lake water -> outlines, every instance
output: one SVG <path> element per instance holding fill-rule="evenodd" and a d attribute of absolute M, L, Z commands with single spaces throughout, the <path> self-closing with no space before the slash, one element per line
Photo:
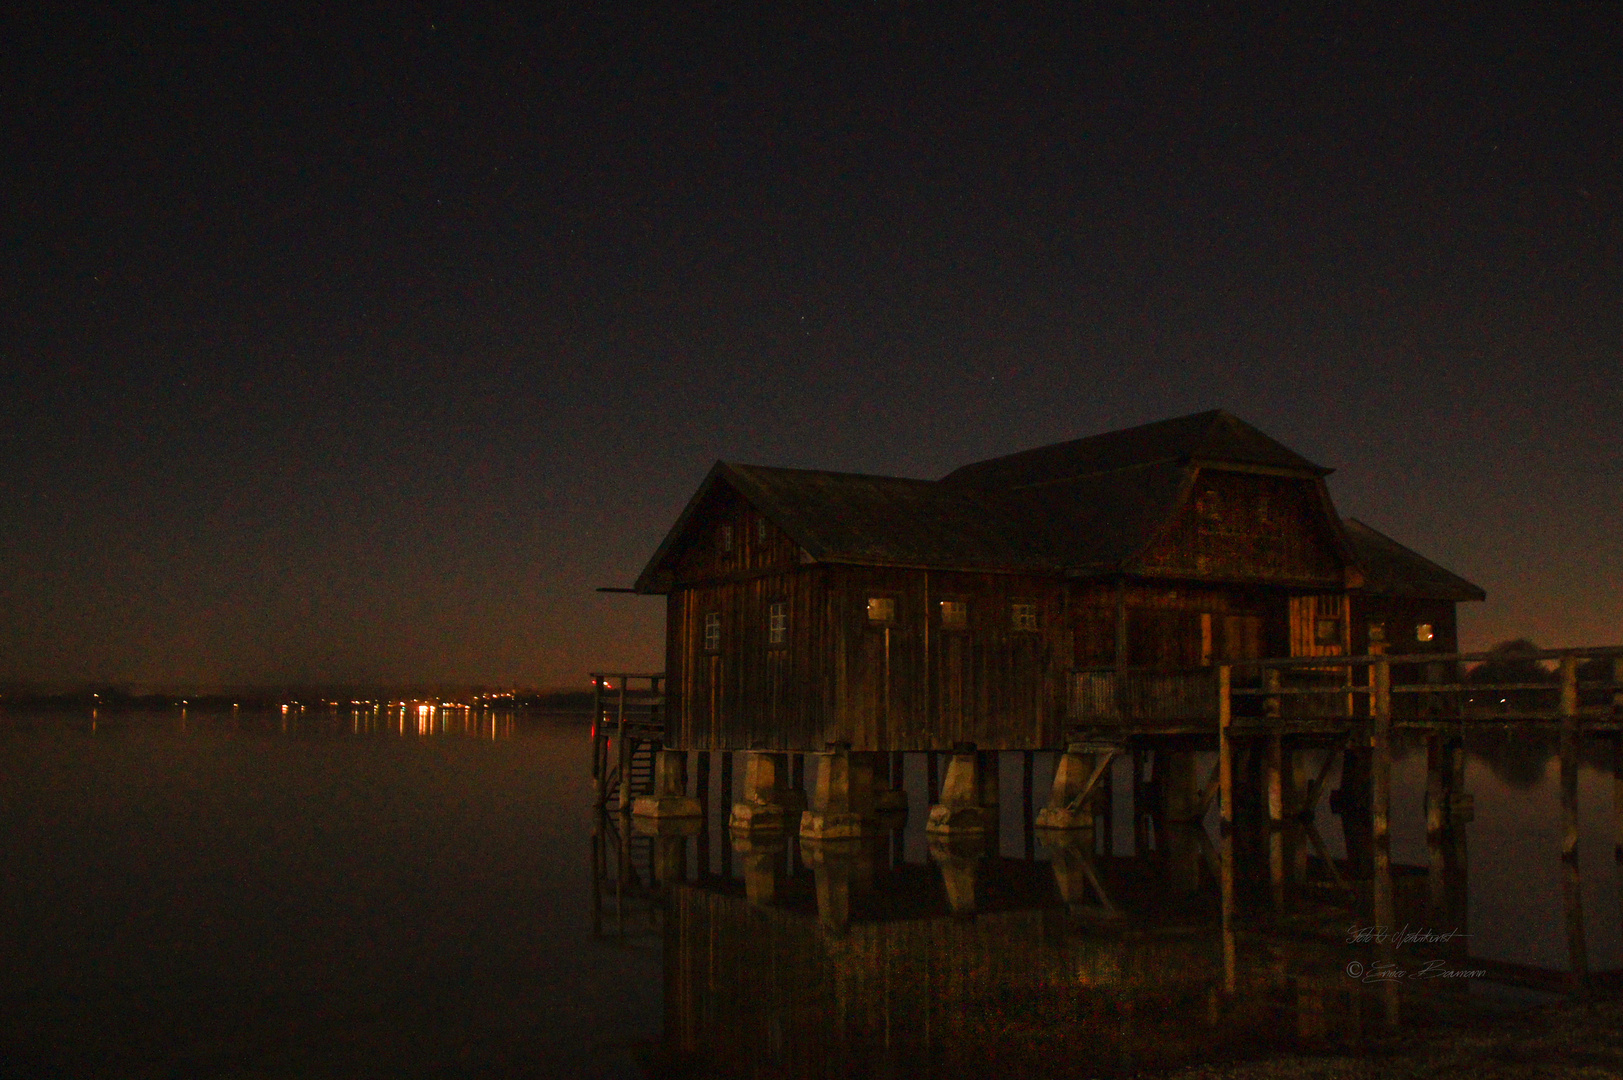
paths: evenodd
<path fill-rule="evenodd" d="M 1142 922 L 1100 920 L 1097 904 L 1064 905 L 1045 848 L 1028 855 L 1018 813 L 1018 757 L 1004 760 L 1005 820 L 996 852 L 931 852 L 922 833 L 923 770 L 909 760 L 912 815 L 899 839 L 854 858 L 790 842 L 779 851 L 733 851 L 714 820 L 707 838 L 620 837 L 592 811 L 587 725 L 578 718 L 453 713 L 436 716 L 102 714 L 0 716 L 0 1077 L 821 1075 L 830 1069 L 879 1075 L 1069 1073 L 1078 1054 L 1095 1073 L 1346 1042 L 1385 1016 L 1388 988 L 1344 975 L 1347 963 L 1380 963 L 1378 949 L 1335 942 L 1337 920 L 1367 924 L 1367 888 L 1254 922 L 1237 917 L 1228 974 L 1209 851 L 1192 853 L 1193 890 L 1169 900 L 1169 857 L 1133 856 L 1129 815 L 1117 812 L 1114 855 L 1088 859 L 1100 890 Z M 1435 954 L 1462 970 L 1475 958 L 1560 970 L 1568 958 L 1553 760 L 1477 739 L 1466 775 L 1475 799 L 1462 918 L 1469 941 Z M 1580 771 L 1584 926 L 1592 970 L 1623 967 L 1623 916 L 1612 849 L 1610 769 Z M 1402 1023 L 1470 1023 L 1483 1010 L 1548 999 L 1537 992 L 1480 981 L 1403 985 Z M 646 924 L 618 935 L 612 915 L 594 935 L 594 903 L 611 912 L 614 891 L 593 890 L 593 830 L 609 852 L 630 851 L 640 884 L 655 867 L 666 877 Z M 1394 768 L 1393 862 L 1425 867 L 1424 755 L 1408 755 Z M 1400 920 L 1423 926 L 1424 876 L 1399 873 Z M 1339 820 L 1321 808 L 1318 826 L 1331 855 L 1341 855 Z M 1242 881 L 1240 915 L 1268 904 Z M 758 902 L 764 867 L 775 899 Z M 975 914 L 961 910 L 966 880 Z"/>

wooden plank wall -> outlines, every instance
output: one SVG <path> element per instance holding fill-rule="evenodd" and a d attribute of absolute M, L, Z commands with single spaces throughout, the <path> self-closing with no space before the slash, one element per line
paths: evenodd
<path fill-rule="evenodd" d="M 738 749 L 817 750 L 823 749 L 830 688 L 825 658 L 829 652 L 826 612 L 826 568 L 809 566 L 795 571 L 704 585 L 673 592 L 668 601 L 668 746 L 685 749 L 720 748 Z M 786 641 L 779 647 L 769 642 L 769 613 L 772 602 L 784 602 L 787 615 Z M 721 618 L 721 648 L 712 652 L 704 647 L 705 617 L 713 612 Z"/>
<path fill-rule="evenodd" d="M 1318 481 L 1213 469 L 1203 469 L 1196 475 L 1192 495 L 1169 528 L 1139 559 L 1139 569 L 1146 574 L 1164 573 L 1245 580 L 1268 580 L 1282 584 L 1339 586 L 1343 580 L 1342 559 L 1338 554 Z"/>
<path fill-rule="evenodd" d="M 995 573 L 945 572 L 856 567 L 830 567 L 828 593 L 831 632 L 832 700 L 836 703 L 828 737 L 850 742 L 854 749 L 944 750 L 959 742 L 973 742 L 983 748 L 1034 748 L 1058 745 L 1065 699 L 1063 676 L 1071 650 L 1063 587 L 1058 579 Z M 965 603 L 968 625 L 960 630 L 942 626 L 941 604 L 945 600 Z M 868 619 L 868 598 L 885 597 L 895 602 L 895 620 L 886 625 Z M 1016 602 L 1036 605 L 1037 630 L 1016 629 L 1013 616 Z"/>

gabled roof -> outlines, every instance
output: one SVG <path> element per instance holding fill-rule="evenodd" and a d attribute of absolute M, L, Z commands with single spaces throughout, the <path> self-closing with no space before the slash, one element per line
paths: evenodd
<path fill-rule="evenodd" d="M 1314 464 L 1227 411 L 1214 410 L 1029 450 L 961 467 L 944 478 L 944 483 L 1008 489 L 1059 482 L 1101 472 L 1160 463 L 1175 464 L 1202 462 L 1238 464 L 1316 476 L 1325 476 L 1334 471 Z"/>
<path fill-rule="evenodd" d="M 1356 519 L 1348 518 L 1342 522 L 1356 557 L 1365 574 L 1364 592 L 1388 596 L 1459 601 L 1481 601 L 1487 597 L 1484 590 Z"/>
<path fill-rule="evenodd" d="M 1256 467 L 1317 480 L 1328 473 L 1227 412 L 1214 411 L 1024 452 L 961 468 L 939 481 L 770 467 L 717 461 L 638 579 L 636 591 L 659 592 L 668 586 L 668 564 L 694 515 L 722 484 L 729 487 L 782 530 L 813 559 L 824 562 L 1085 574 L 1131 571 L 1132 561 L 1181 508 L 1202 465 Z M 1386 594 L 1481 599 L 1479 589 L 1361 524 L 1349 523 L 1372 538 L 1342 549 L 1344 557 L 1365 564 L 1368 591 Z"/>

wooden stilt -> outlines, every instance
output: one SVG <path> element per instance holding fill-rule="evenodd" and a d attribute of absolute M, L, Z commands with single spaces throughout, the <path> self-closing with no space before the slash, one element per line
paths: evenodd
<path fill-rule="evenodd" d="M 1285 860 L 1284 853 L 1284 757 L 1282 737 L 1278 733 L 1267 736 L 1263 766 L 1267 816 L 1269 876 L 1270 892 L 1276 909 L 1284 907 Z"/>
<path fill-rule="evenodd" d="M 701 811 L 702 823 L 695 839 L 695 855 L 699 873 L 702 877 L 711 873 L 710 831 L 713 823 L 709 810 L 709 789 L 711 758 L 711 751 L 700 751 L 696 753 L 694 791 Z"/>
<path fill-rule="evenodd" d="M 926 751 L 926 781 L 928 800 L 929 804 L 933 806 L 939 802 L 940 792 L 937 755 L 935 751 Z"/>
<path fill-rule="evenodd" d="M 1233 762 L 1232 741 L 1230 737 L 1231 715 L 1231 667 L 1221 664 L 1218 668 L 1219 748 L 1219 762 L 1218 767 L 1220 822 L 1224 835 L 1232 834 L 1234 821 Z"/>
<path fill-rule="evenodd" d="M 1373 665 L 1371 760 L 1371 808 L 1374 869 L 1373 892 L 1373 922 L 1381 931 L 1380 959 L 1384 963 L 1396 964 L 1396 917 L 1390 853 L 1391 718 L 1390 664 L 1382 658 Z M 1398 1021 L 1397 983 L 1390 981 L 1383 991 L 1386 1025 L 1395 1026 Z"/>
<path fill-rule="evenodd" d="M 1034 817 L 1034 751 L 1022 751 L 1022 830 L 1025 857 L 1029 860 L 1035 858 Z"/>

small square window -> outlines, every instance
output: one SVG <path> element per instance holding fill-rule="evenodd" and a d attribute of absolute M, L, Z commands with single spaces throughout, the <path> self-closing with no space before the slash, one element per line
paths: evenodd
<path fill-rule="evenodd" d="M 967 627 L 967 601 L 958 601 L 944 600 L 940 602 L 941 624 L 943 628 L 954 629 L 962 629 Z"/>
<path fill-rule="evenodd" d="M 895 599 L 890 597 L 869 597 L 867 604 L 868 620 L 872 623 L 881 624 L 887 624 L 895 622 Z"/>
<path fill-rule="evenodd" d="M 721 616 L 719 612 L 710 612 L 705 614 L 704 625 L 704 647 L 706 651 L 718 651 L 721 643 Z"/>
<path fill-rule="evenodd" d="M 1368 639 L 1372 642 L 1384 642 L 1386 639 L 1385 624 L 1378 622 L 1371 622 L 1368 627 Z"/>
<path fill-rule="evenodd" d="M 1315 635 L 1316 643 L 1320 645 L 1332 645 L 1340 642 L 1340 624 L 1338 620 L 1332 619 L 1317 619 L 1315 625 Z"/>
<path fill-rule="evenodd" d="M 769 604 L 768 615 L 769 644 L 779 646 L 786 643 L 787 631 L 787 604 L 783 601 L 774 601 Z"/>
<path fill-rule="evenodd" d="M 1013 629 L 1017 631 L 1034 631 L 1038 630 L 1037 609 L 1037 604 L 1029 602 L 1016 602 L 1011 605 L 1012 621 Z"/>
<path fill-rule="evenodd" d="M 1421 623 L 1416 627 L 1415 636 L 1417 641 L 1422 642 L 1429 642 L 1433 640 L 1435 635 L 1432 624 L 1426 623 Z"/>
<path fill-rule="evenodd" d="M 734 547 L 734 533 L 733 526 L 729 524 L 720 526 L 718 530 L 718 547 L 723 554 L 730 554 Z"/>

